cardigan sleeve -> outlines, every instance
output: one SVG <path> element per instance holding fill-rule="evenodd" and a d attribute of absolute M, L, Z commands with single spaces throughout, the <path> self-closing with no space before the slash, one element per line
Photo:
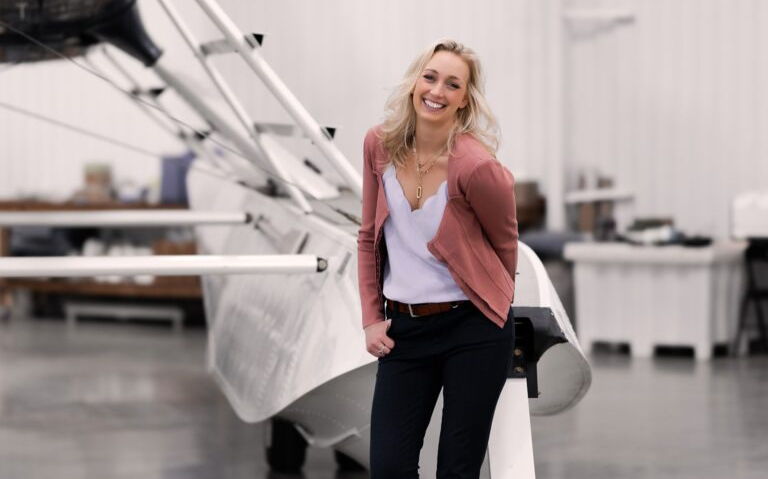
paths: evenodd
<path fill-rule="evenodd" d="M 483 230 L 506 269 L 514 283 L 517 264 L 518 246 L 518 227 L 514 189 L 514 177 L 505 166 L 495 159 L 488 159 L 479 163 L 470 174 L 466 191 L 465 197 L 478 219 Z"/>
<path fill-rule="evenodd" d="M 363 328 L 371 324 L 384 320 L 383 307 L 380 299 L 376 259 L 374 247 L 375 239 L 375 222 L 378 194 L 378 182 L 373 167 L 378 140 L 375 130 L 371 128 L 365 138 L 363 152 L 363 182 L 362 219 L 357 238 L 358 254 L 358 283 L 362 309 L 362 320 Z"/>

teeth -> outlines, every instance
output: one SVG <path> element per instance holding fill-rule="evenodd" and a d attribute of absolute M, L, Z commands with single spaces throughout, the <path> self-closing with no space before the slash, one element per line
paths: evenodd
<path fill-rule="evenodd" d="M 430 101 L 425 99 L 424 101 L 426 105 L 430 107 L 430 108 L 437 109 L 444 107 L 444 105 Z"/>

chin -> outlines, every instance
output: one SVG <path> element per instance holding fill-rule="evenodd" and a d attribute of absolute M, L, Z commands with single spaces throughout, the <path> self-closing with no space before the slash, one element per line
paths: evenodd
<path fill-rule="evenodd" d="M 449 117 L 443 114 L 436 114 L 429 112 L 425 112 L 421 111 L 416 113 L 417 118 L 425 122 L 437 124 L 442 124 L 447 122 L 451 119 Z"/>

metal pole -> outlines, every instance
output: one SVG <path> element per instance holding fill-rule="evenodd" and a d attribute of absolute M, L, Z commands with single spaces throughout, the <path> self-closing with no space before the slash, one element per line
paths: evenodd
<path fill-rule="evenodd" d="M 268 158 L 268 154 L 264 151 L 258 143 L 253 143 L 246 138 L 204 102 L 179 78 L 165 68 L 161 59 L 152 68 L 159 77 L 171 87 L 216 130 L 228 139 L 251 161 L 257 161 L 262 158 Z M 312 207 L 302 195 L 294 198 L 301 210 L 305 213 L 312 212 Z"/>
<path fill-rule="evenodd" d="M 491 477 L 496 478 L 535 479 L 535 468 L 526 378 L 509 378 L 503 387 L 493 419 L 488 446 L 488 457 Z"/>
<path fill-rule="evenodd" d="M 336 146 L 330 141 L 325 132 L 283 82 L 257 50 L 250 45 L 243 34 L 214 0 L 197 0 L 199 5 L 217 26 L 231 44 L 249 66 L 259 77 L 276 98 L 337 170 L 345 180 L 347 185 L 358 197 L 362 199 L 362 179 L 360 175 L 352 166 Z"/>
<path fill-rule="evenodd" d="M 550 150 L 548 156 L 548 164 L 546 182 L 547 204 L 547 228 L 556 231 L 562 231 L 566 229 L 565 192 L 565 180 L 566 172 L 565 157 L 568 143 L 567 130 L 565 123 L 567 104 L 565 99 L 567 85 L 566 40 L 563 31 L 565 27 L 563 0 L 550 0 L 542 5 L 546 12 L 549 20 L 547 25 L 550 49 L 548 53 L 550 74 L 547 87 L 551 98 L 549 105 L 549 140 Z"/>
<path fill-rule="evenodd" d="M 175 125 L 173 126 L 167 124 L 156 115 L 156 113 L 151 111 L 149 107 L 136 98 L 137 93 L 125 91 L 118 87 L 113 82 L 108 83 L 122 93 L 147 116 L 161 128 L 169 134 L 178 139 L 182 137 L 179 127 Z M 120 74 L 130 82 L 134 91 L 140 90 L 140 86 L 126 70 L 115 60 L 106 47 L 102 47 L 101 51 L 107 59 Z M 96 65 L 88 55 L 83 58 L 89 64 L 90 68 L 107 78 L 103 70 Z"/>
<path fill-rule="evenodd" d="M 134 94 L 128 94 L 128 98 L 148 116 L 162 126 L 194 153 L 197 158 L 204 159 L 218 165 L 216 157 L 203 146 L 201 141 L 191 135 L 180 125 L 175 123 L 174 120 L 160 100 L 156 95 L 149 95 L 149 100 L 166 119 L 172 126 L 168 126 L 158 118 L 154 112 Z M 134 91 L 140 92 L 142 90 L 141 85 L 129 71 L 111 54 L 106 46 L 102 46 L 101 51 L 105 57 L 113 66 L 131 85 Z"/>
<path fill-rule="evenodd" d="M 206 72 L 239 120 L 270 164 L 278 179 L 287 180 L 283 183 L 291 197 L 301 206 L 306 203 L 306 199 L 300 189 L 290 183 L 293 179 L 283 166 L 273 157 L 261 142 L 259 135 L 254 128 L 254 122 L 243 107 L 237 100 L 234 94 L 220 74 L 211 65 L 207 58 L 200 49 L 200 44 L 183 22 L 181 17 L 172 5 L 166 0 L 158 0 L 175 26 Z"/>
<path fill-rule="evenodd" d="M 246 255 L 242 256 L 228 255 L 162 255 L 156 256 L 75 257 L 8 257 L 0 258 L 0 277 L 73 277 L 150 275 L 159 276 L 209 275 L 222 274 L 301 274 L 321 272 L 327 268 L 327 260 L 313 255 Z"/>
<path fill-rule="evenodd" d="M 35 226 L 68 227 L 162 227 L 208 225 L 230 225 L 245 224 L 251 221 L 250 214 L 242 212 L 213 212 L 182 210 L 123 210 L 43 212 L 18 212 L 0 213 L 0 227 Z"/>

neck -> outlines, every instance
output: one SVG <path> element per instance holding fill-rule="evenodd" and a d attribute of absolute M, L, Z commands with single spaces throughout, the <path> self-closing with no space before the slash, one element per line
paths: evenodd
<path fill-rule="evenodd" d="M 417 120 L 414 146 L 417 152 L 424 155 L 435 154 L 441 151 L 445 148 L 446 143 L 452 127 L 452 123 L 440 124 L 436 125 Z"/>

